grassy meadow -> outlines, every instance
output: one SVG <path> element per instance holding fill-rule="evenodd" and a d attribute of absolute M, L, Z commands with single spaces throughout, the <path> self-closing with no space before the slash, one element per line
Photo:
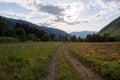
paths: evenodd
<path fill-rule="evenodd" d="M 22 43 L 14 43 L 4 44 L 0 44 L 0 80 L 44 80 L 45 76 L 48 75 L 47 70 L 48 72 L 50 61 L 52 60 L 53 56 L 56 52 L 56 50 L 58 54 L 57 65 L 56 79 L 59 80 L 83 80 L 79 74 L 77 72 L 73 65 L 68 58 L 66 52 L 67 48 L 65 51 L 64 47 L 60 47 L 60 46 L 65 45 L 67 45 L 68 49 L 75 58 L 76 59 L 81 62 L 86 66 L 99 75 L 105 79 L 103 80 L 120 80 L 120 44 L 119 42 L 115 43 L 79 43 L 73 42 L 75 43 L 68 43 L 70 42 L 63 44 L 65 43 L 53 42 L 26 42 Z M 57 49 L 60 48 L 59 50 Z"/>
<path fill-rule="evenodd" d="M 48 66 L 49 63 L 57 48 L 60 44 L 61 43 L 57 43 L 49 42 L 50 43 L 44 42 L 45 43 L 37 42 L 27 42 L 25 43 L 17 43 L 5 44 L 1 44 L 0 47 L 0 80 L 20 80 L 18 79 L 27 80 L 39 80 L 46 75 L 47 70 Z"/>
<path fill-rule="evenodd" d="M 82 61 L 82 62 L 93 70 L 100 75 L 106 80 L 120 80 L 120 43 L 69 43 L 67 44 L 69 48 L 69 49 L 73 55 L 77 58 L 78 58 L 78 60 Z"/>

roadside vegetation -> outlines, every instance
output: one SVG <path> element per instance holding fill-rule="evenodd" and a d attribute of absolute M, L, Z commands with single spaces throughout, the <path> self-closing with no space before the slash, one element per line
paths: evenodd
<path fill-rule="evenodd" d="M 46 75 L 49 63 L 56 50 L 60 44 L 58 43 L 52 43 L 52 42 L 47 43 L 43 42 L 45 43 L 38 42 L 40 43 L 36 42 L 27 42 L 25 43 L 3 44 L 0 45 L 0 80 L 21 80 L 19 79 L 24 80 L 40 80 Z"/>
<path fill-rule="evenodd" d="M 81 61 L 87 66 L 89 67 L 94 71 L 100 75 L 106 80 L 120 80 L 120 75 L 119 77 L 120 73 L 120 43 L 69 43 L 67 44 L 69 48 L 69 49 L 75 57 L 79 59 Z"/>

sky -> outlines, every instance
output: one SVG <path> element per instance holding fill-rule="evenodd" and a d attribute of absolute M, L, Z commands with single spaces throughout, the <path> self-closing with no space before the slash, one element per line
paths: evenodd
<path fill-rule="evenodd" d="M 10 18 L 25 20 L 33 23 L 38 25 L 42 25 L 46 26 L 63 30 L 69 33 L 72 32 L 89 31 L 98 31 L 108 24 L 113 20 L 120 16 L 120 0 L 0 0 L 0 15 L 3 16 Z"/>

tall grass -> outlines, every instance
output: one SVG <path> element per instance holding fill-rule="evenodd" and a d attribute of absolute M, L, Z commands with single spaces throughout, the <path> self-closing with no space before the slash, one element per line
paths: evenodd
<path fill-rule="evenodd" d="M 0 45 L 0 80 L 13 80 L 17 79 L 28 80 L 41 80 L 46 74 L 49 63 L 51 59 L 54 54 L 55 51 L 59 45 L 59 43 L 55 43 L 51 42 L 47 43 L 43 42 L 45 43 L 37 42 L 27 42 L 29 43 L 25 43 L 3 44 Z"/>
<path fill-rule="evenodd" d="M 68 45 L 69 49 L 73 54 L 74 55 L 84 63 L 88 66 L 90 67 L 102 76 L 103 76 L 105 80 L 120 80 L 120 75 L 119 77 L 120 73 L 120 44 L 119 42 L 117 43 L 69 43 Z"/>

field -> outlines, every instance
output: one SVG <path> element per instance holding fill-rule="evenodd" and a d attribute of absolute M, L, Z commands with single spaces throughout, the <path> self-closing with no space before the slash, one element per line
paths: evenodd
<path fill-rule="evenodd" d="M 28 42 L 30 43 L 25 43 L 9 44 L 1 44 L 0 47 L 0 80 L 12 80 L 16 79 L 31 80 L 39 80 L 45 76 L 47 71 L 48 65 L 52 57 L 53 56 L 56 49 L 59 45 L 59 43 L 42 43 Z"/>
<path fill-rule="evenodd" d="M 120 43 L 72 43 L 68 44 L 69 49 L 73 55 L 77 58 L 83 63 L 89 67 L 91 67 L 92 71 L 93 70 L 100 75 L 103 76 L 104 79 L 107 80 L 120 80 Z"/>
<path fill-rule="evenodd" d="M 119 41 L 118 43 L 70 43 L 50 42 L 26 42 L 24 43 L 16 43 L 4 44 L 0 44 L 0 80 L 120 80 L 120 45 Z"/>

